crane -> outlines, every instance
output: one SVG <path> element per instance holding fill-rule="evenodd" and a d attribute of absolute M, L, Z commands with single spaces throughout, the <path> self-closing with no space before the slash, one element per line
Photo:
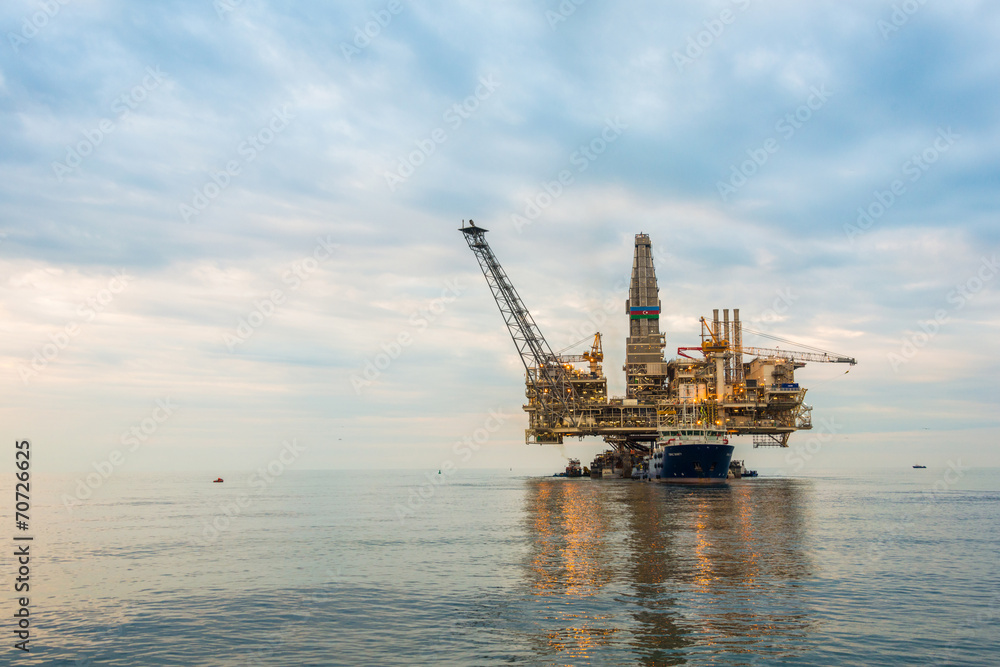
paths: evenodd
<path fill-rule="evenodd" d="M 541 410 L 549 420 L 564 420 L 574 424 L 578 400 L 563 361 L 552 350 L 497 259 L 485 238 L 487 229 L 478 226 L 470 219 L 467 227 L 464 222 L 460 229 L 478 261 L 525 368 L 529 384 L 534 390 L 534 398 Z"/>
<path fill-rule="evenodd" d="M 847 363 L 853 366 L 857 364 L 857 359 L 828 353 L 817 353 L 750 347 L 745 346 L 737 349 L 731 348 L 741 353 L 761 357 L 774 357 L 786 359 L 793 361 L 835 363 Z"/>
<path fill-rule="evenodd" d="M 559 359 L 563 362 L 588 362 L 590 373 L 596 375 L 601 373 L 601 368 L 600 364 L 603 360 L 602 341 L 602 334 L 599 332 L 595 332 L 593 342 L 590 350 L 578 355 L 559 355 Z"/>
<path fill-rule="evenodd" d="M 678 356 L 693 358 L 684 351 L 696 351 L 707 352 L 730 351 L 760 357 L 771 357 L 785 359 L 792 361 L 829 363 L 847 363 L 853 366 L 857 364 L 857 359 L 828 353 L 808 352 L 742 346 L 738 347 L 729 344 L 728 341 L 723 340 L 719 342 L 706 343 L 699 347 L 677 347 Z"/>
<path fill-rule="evenodd" d="M 734 321 L 733 327 L 730 329 L 727 322 L 722 325 L 717 321 L 711 323 L 702 316 L 700 320 L 703 327 L 703 341 L 701 347 L 678 347 L 678 355 L 690 358 L 684 351 L 702 351 L 705 355 L 731 352 L 737 355 L 745 354 L 758 357 L 785 359 L 791 361 L 830 363 L 847 363 L 853 366 L 857 364 L 857 359 L 813 348 L 815 352 L 787 350 L 742 346 L 741 341 L 743 328 L 738 319 Z M 725 328 L 731 330 L 737 340 L 732 342 L 724 338 L 721 333 Z M 792 342 L 772 335 L 745 329 L 754 333 L 785 342 Z M 704 336 L 706 330 L 708 335 Z"/>

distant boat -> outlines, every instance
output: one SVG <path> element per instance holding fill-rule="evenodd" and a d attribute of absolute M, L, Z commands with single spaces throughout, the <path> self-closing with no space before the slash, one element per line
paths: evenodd
<path fill-rule="evenodd" d="M 924 469 L 928 466 L 922 465 L 913 465 L 912 467 L 915 469 Z"/>
<path fill-rule="evenodd" d="M 583 470 L 581 467 L 579 459 L 569 459 L 568 464 L 564 472 L 554 474 L 553 477 L 565 477 L 574 478 L 583 476 Z"/>
<path fill-rule="evenodd" d="M 582 477 L 582 470 L 579 459 L 574 459 L 570 458 L 568 464 L 565 470 L 565 477 Z"/>
<path fill-rule="evenodd" d="M 213 481 L 213 483 L 220 483 L 224 482 L 223 478 L 220 477 Z"/>
<path fill-rule="evenodd" d="M 731 460 L 727 477 L 727 479 L 736 479 L 757 477 L 758 475 L 757 471 L 752 470 L 745 468 L 744 461 L 736 460 Z"/>

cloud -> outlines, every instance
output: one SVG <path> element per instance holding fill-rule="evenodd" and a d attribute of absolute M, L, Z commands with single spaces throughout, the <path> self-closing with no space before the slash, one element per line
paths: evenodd
<path fill-rule="evenodd" d="M 0 12 L 6 38 L 0 56 L 0 262 L 5 422 L 54 446 L 53 467 L 83 467 L 108 453 L 121 429 L 145 417 L 155 400 L 170 395 L 182 406 L 135 465 L 157 468 L 184 452 L 204 451 L 206 467 L 292 437 L 316 440 L 301 466 L 385 466 L 360 450 L 399 451 L 406 465 L 438 465 L 441 450 L 499 405 L 521 414 L 523 371 L 477 265 L 456 230 L 464 218 L 488 226 L 495 251 L 553 347 L 561 348 L 601 327 L 610 383 L 619 392 L 625 328 L 620 282 L 630 269 L 634 233 L 652 234 L 669 348 L 696 340 L 698 317 L 717 307 L 740 307 L 745 320 L 766 312 L 790 289 L 795 301 L 771 325 L 777 334 L 860 357 L 856 371 L 810 365 L 817 416 L 829 409 L 857 437 L 905 431 L 916 414 L 934 414 L 942 438 L 971 420 L 986 429 L 996 396 L 984 368 L 994 363 L 996 281 L 990 277 L 958 305 L 954 296 L 997 251 L 998 96 L 995 33 L 1000 13 L 989 3 L 967 2 L 945 9 L 928 4 L 885 34 L 892 9 L 861 2 L 816 6 L 785 2 L 730 2 L 674 7 L 648 2 L 612 7 L 588 2 L 564 16 L 555 2 L 488 5 L 457 1 L 417 5 L 374 2 L 342 7 L 317 2 L 281 7 L 259 2 L 169 2 L 147 7 L 107 0 L 67 4 L 32 31 L 35 2 L 10 2 Z M 526 461 L 520 415 L 491 440 L 490 465 Z M 403 334 L 411 340 L 359 395 L 350 380 Z M 78 312 L 118 271 L 135 278 L 89 321 Z M 949 321 L 897 369 L 890 360 L 942 308 Z M 26 385 L 17 372 L 48 344 L 60 349 Z M 564 171 L 571 177 L 525 227 L 513 219 L 541 201 Z M 338 248 L 291 287 L 321 238 Z M 431 319 L 428 311 L 455 280 L 464 287 Z M 231 347 L 225 342 L 252 316 L 251 335 Z M 80 329 L 62 349 L 51 340 L 75 322 Z M 884 208 L 863 230 L 849 231 L 874 205 Z M 924 158 L 948 128 L 957 140 Z M 955 443 L 987 461 L 996 458 L 973 444 Z M 609 122 L 623 126 L 612 142 L 601 135 Z M 385 174 L 408 173 L 393 189 Z M 896 179 L 905 188 L 885 205 Z"/>

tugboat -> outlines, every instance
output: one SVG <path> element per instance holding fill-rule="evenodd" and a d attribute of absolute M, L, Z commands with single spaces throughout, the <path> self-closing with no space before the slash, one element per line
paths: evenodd
<path fill-rule="evenodd" d="M 732 479 L 751 478 L 757 477 L 758 475 L 757 471 L 746 468 L 744 461 L 733 460 L 730 464 L 728 478 Z"/>
<path fill-rule="evenodd" d="M 590 472 L 587 468 L 582 468 L 579 459 L 568 459 L 568 464 L 564 472 L 557 473 L 553 474 L 553 477 L 557 477 L 576 478 L 584 476 L 585 472 L 589 476 Z"/>
<path fill-rule="evenodd" d="M 734 446 L 729 444 L 728 435 L 725 429 L 711 421 L 711 415 L 701 415 L 694 405 L 687 405 L 671 424 L 660 424 L 657 438 L 649 458 L 648 478 L 652 481 L 665 482 L 691 482 L 725 480 L 729 473 Z"/>
<path fill-rule="evenodd" d="M 565 471 L 565 477 L 583 477 L 583 471 L 579 459 L 574 459 L 570 458 Z"/>

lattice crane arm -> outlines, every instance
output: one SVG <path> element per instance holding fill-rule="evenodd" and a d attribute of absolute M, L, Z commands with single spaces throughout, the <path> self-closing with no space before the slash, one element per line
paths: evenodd
<path fill-rule="evenodd" d="M 594 336 L 593 342 L 590 350 L 581 354 L 568 355 L 560 353 L 559 358 L 561 362 L 577 363 L 586 362 L 590 364 L 589 369 L 592 374 L 601 374 L 601 363 L 604 358 L 601 341 L 601 332 L 596 332 Z"/>
<path fill-rule="evenodd" d="M 828 363 L 848 363 L 853 366 L 857 364 L 857 359 L 828 353 L 816 353 L 763 348 L 727 346 L 727 350 L 757 357 L 775 357 L 795 361 Z M 687 358 L 693 358 L 684 351 L 700 351 L 704 353 L 717 350 L 714 345 L 706 343 L 699 347 L 677 347 L 678 355 Z"/>
<path fill-rule="evenodd" d="M 815 353 L 751 347 L 745 347 L 745 346 L 733 351 L 740 351 L 744 354 L 754 355 L 760 357 L 778 357 L 796 361 L 828 363 L 848 363 L 853 366 L 857 364 L 856 359 L 848 357 L 826 353 Z"/>
<path fill-rule="evenodd" d="M 493 252 L 485 238 L 486 229 L 475 225 L 470 219 L 468 227 L 464 225 L 459 229 L 464 235 L 468 245 L 476 257 L 523 363 L 529 382 L 533 375 L 532 370 L 536 370 L 547 385 L 553 388 L 551 395 L 539 391 L 539 403 L 545 411 L 562 413 L 563 418 L 572 420 L 577 399 L 566 370 L 543 336 Z"/>

